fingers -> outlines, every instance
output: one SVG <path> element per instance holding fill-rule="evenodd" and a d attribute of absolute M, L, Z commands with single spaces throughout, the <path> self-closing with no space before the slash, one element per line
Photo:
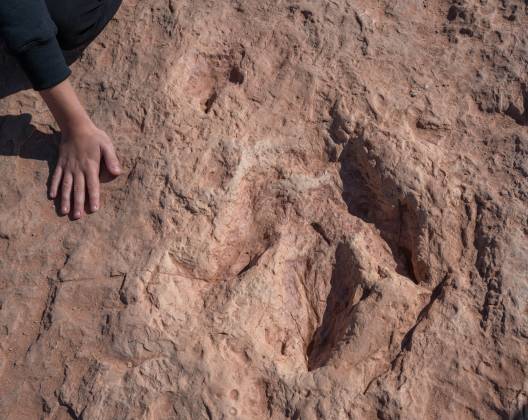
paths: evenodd
<path fill-rule="evenodd" d="M 83 172 L 77 172 L 74 177 L 74 203 L 73 218 L 78 220 L 82 216 L 84 209 L 85 197 L 86 193 L 85 188 L 85 178 Z"/>
<path fill-rule="evenodd" d="M 71 172 L 66 172 L 62 180 L 61 191 L 61 211 L 63 215 L 69 214 L 70 208 L 71 196 L 71 192 L 73 184 L 73 176 Z"/>
<path fill-rule="evenodd" d="M 81 218 L 84 212 L 86 193 L 88 194 L 90 205 L 90 209 L 93 213 L 98 210 L 100 205 L 100 190 L 98 174 L 98 167 L 95 165 L 84 173 L 80 172 L 73 174 L 68 171 L 64 172 L 62 168 L 56 169 L 52 179 L 50 190 L 50 197 L 56 198 L 59 185 L 62 177 L 61 196 L 61 212 L 64 216 L 70 212 L 72 189 L 73 191 L 73 209 L 72 216 L 75 220 Z"/>
<path fill-rule="evenodd" d="M 114 147 L 111 142 L 101 145 L 101 148 L 103 155 L 104 162 L 108 170 L 112 175 L 117 176 L 121 174 L 121 167 L 115 151 Z"/>
<path fill-rule="evenodd" d="M 63 171 L 62 165 L 58 164 L 55 169 L 50 185 L 50 189 L 49 192 L 50 198 L 54 199 L 57 197 L 59 185 L 62 177 Z"/>
<path fill-rule="evenodd" d="M 91 168 L 85 173 L 86 179 L 86 183 L 90 205 L 90 211 L 95 212 L 99 209 L 100 203 L 100 191 L 99 176 L 98 169 L 99 171 L 99 166 Z"/>

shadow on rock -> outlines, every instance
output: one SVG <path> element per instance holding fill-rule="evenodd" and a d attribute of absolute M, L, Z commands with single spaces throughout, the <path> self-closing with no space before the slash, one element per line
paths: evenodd
<path fill-rule="evenodd" d="M 60 132 L 47 133 L 41 132 L 30 123 L 32 118 L 30 114 L 22 114 L 20 115 L 10 115 L 0 116 L 0 156 L 17 156 L 24 159 L 46 161 L 48 165 L 49 173 L 47 184 L 49 186 L 54 168 L 56 164 L 57 150 L 60 139 Z M 55 205 L 58 215 L 58 201 Z"/>
<path fill-rule="evenodd" d="M 511 417 L 512 420 L 528 420 L 528 404 L 525 404 L 520 410 Z"/>
<path fill-rule="evenodd" d="M 320 326 L 315 332 L 307 351 L 309 372 L 326 365 L 330 360 L 339 343 L 346 335 L 348 329 L 353 328 L 355 322 L 354 307 L 359 301 L 368 297 L 370 291 L 363 288 L 354 257 L 350 249 L 343 244 L 339 244 L 335 255 L 336 261 L 331 280 L 331 288 L 329 293 L 327 306 Z M 360 288 L 360 300 L 354 298 Z"/>
<path fill-rule="evenodd" d="M 60 138 L 60 132 L 44 133 L 35 128 L 31 123 L 32 118 L 30 114 L 22 114 L 20 115 L 10 115 L 0 116 L 0 155 L 5 156 L 18 156 L 25 159 L 29 159 L 47 161 L 50 169 L 55 163 L 57 152 L 57 148 Z"/>

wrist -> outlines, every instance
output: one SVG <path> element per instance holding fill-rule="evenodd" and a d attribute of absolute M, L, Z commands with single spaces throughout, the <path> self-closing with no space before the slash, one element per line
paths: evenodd
<path fill-rule="evenodd" d="M 63 134 L 70 136 L 73 134 L 77 134 L 93 132 L 96 128 L 86 111 L 79 100 L 69 81 L 66 80 L 51 88 L 39 92 L 48 106 L 61 130 Z"/>
<path fill-rule="evenodd" d="M 87 114 L 86 115 L 72 116 L 68 117 L 63 121 L 57 121 L 59 125 L 61 131 L 64 135 L 69 136 L 82 133 L 92 132 L 97 129 L 97 128 Z"/>

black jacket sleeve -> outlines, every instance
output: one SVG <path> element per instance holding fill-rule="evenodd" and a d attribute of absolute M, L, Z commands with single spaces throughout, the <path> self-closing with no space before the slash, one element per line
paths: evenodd
<path fill-rule="evenodd" d="M 53 87 L 67 78 L 71 72 L 66 63 L 63 54 L 56 37 L 57 28 L 50 16 L 44 0 L 0 0 L 0 36 L 5 42 L 9 50 L 15 55 L 31 82 L 35 90 L 41 90 Z"/>

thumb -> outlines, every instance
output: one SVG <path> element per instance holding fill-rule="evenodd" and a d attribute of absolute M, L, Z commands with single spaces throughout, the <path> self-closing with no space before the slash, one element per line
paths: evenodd
<path fill-rule="evenodd" d="M 101 148 L 104 162 L 108 170 L 112 175 L 117 176 L 121 174 L 122 172 L 121 166 L 118 159 L 113 145 L 110 142 L 102 145 Z"/>

